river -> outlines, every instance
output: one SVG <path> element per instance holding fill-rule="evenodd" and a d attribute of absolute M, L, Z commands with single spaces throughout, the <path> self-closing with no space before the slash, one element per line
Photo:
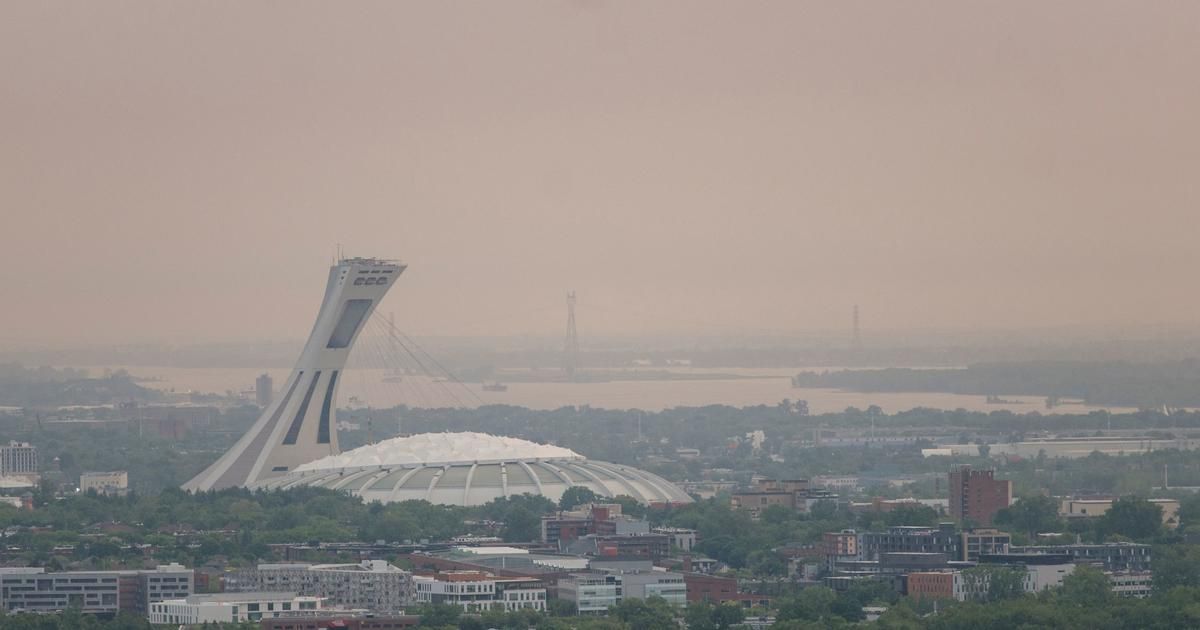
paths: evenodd
<path fill-rule="evenodd" d="M 867 393 L 820 388 L 791 388 L 790 376 L 802 370 L 830 370 L 824 367 L 771 370 L 724 369 L 716 371 L 750 378 L 707 378 L 703 380 L 648 380 L 577 383 L 563 382 L 509 382 L 504 392 L 483 391 L 478 383 L 438 382 L 425 376 L 403 376 L 400 382 L 385 382 L 386 371 L 377 369 L 347 369 L 339 385 L 340 406 L 388 407 L 400 404 L 417 407 L 476 406 L 483 404 L 504 404 L 539 409 L 586 405 L 598 408 L 656 411 L 674 407 L 695 407 L 720 404 L 738 407 L 776 404 L 785 399 L 807 400 L 811 414 L 839 412 L 849 407 L 864 408 L 875 404 L 889 414 L 919 407 L 981 411 L 1046 412 L 1043 398 L 1028 396 L 1005 396 L 1002 403 L 990 404 L 981 396 L 934 393 Z M 273 377 L 277 391 L 289 373 L 287 369 L 149 367 L 145 366 L 119 366 L 136 376 L 159 379 L 142 383 L 148 387 L 177 392 L 251 392 L 256 376 L 265 372 Z M 1054 410 L 1060 413 L 1083 413 L 1104 408 L 1117 413 L 1133 409 L 1064 404 Z M 713 370 L 671 368 L 675 372 L 697 376 Z"/>

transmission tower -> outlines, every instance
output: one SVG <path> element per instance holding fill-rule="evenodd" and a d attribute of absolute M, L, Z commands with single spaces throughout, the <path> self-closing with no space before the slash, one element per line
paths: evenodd
<path fill-rule="evenodd" d="M 567 293 L 567 329 L 564 347 L 564 366 L 566 374 L 569 380 L 573 380 L 578 366 L 578 359 L 579 349 L 575 315 L 576 295 L 574 291 Z"/>
<path fill-rule="evenodd" d="M 856 303 L 853 308 L 852 327 L 852 341 L 854 350 L 858 350 L 862 348 L 860 329 L 859 307 Z"/>

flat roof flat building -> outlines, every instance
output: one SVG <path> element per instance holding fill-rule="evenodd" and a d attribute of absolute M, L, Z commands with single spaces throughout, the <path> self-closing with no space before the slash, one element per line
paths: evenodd
<path fill-rule="evenodd" d="M 581 615 L 603 615 L 623 599 L 622 576 L 615 574 L 604 574 L 582 573 L 558 580 L 558 597 L 575 605 L 576 612 Z"/>
<path fill-rule="evenodd" d="M 1010 506 L 1012 502 L 1012 481 L 995 479 L 995 470 L 973 470 L 967 465 L 962 465 L 953 469 L 949 474 L 949 495 L 951 516 L 964 525 L 990 526 L 994 517 L 999 510 Z"/>
<path fill-rule="evenodd" d="M 375 613 L 397 613 L 414 602 L 413 575 L 382 560 L 367 560 L 359 563 L 337 564 L 260 564 L 253 568 L 237 570 L 227 576 L 225 582 L 227 592 L 290 592 L 323 598 L 327 606 L 344 609 L 366 610 Z"/>
<path fill-rule="evenodd" d="M 92 614 L 113 614 L 124 611 L 145 616 L 152 603 L 166 599 L 190 596 L 194 591 L 194 575 L 192 570 L 177 564 L 168 564 L 149 570 L 46 572 L 43 568 L 21 567 L 0 569 L 0 607 L 9 612 L 55 612 L 73 608 Z"/>
<path fill-rule="evenodd" d="M 500 577 L 480 571 L 446 571 L 433 576 L 414 576 L 417 603 L 446 604 L 457 605 L 467 612 L 482 612 L 499 608 L 507 612 L 524 609 L 546 611 L 546 589 L 541 581 L 535 578 L 517 578 Z"/>
<path fill-rule="evenodd" d="M 0 446 L 0 477 L 15 476 L 36 476 L 39 470 L 37 448 L 30 444 L 11 440 L 8 445 Z"/>
<path fill-rule="evenodd" d="M 112 496 L 122 496 L 128 492 L 128 473 L 124 471 L 110 471 L 106 472 L 82 472 L 80 478 L 80 491 L 84 493 L 94 491 L 98 494 Z"/>
<path fill-rule="evenodd" d="M 269 618 L 315 616 L 323 613 L 321 597 L 299 596 L 292 593 L 247 593 L 195 594 L 182 599 L 174 599 L 153 603 L 148 616 L 151 624 L 168 624 L 176 626 L 189 624 L 258 622 Z"/>

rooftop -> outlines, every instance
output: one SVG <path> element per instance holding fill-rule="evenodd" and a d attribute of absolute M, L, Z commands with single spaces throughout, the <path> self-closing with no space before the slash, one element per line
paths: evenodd
<path fill-rule="evenodd" d="M 215 593 L 191 595 L 184 599 L 190 604 L 219 603 L 233 604 L 243 602 L 282 601 L 290 601 L 296 599 L 308 601 L 318 601 L 323 598 L 310 596 L 301 596 L 291 592 L 239 592 L 237 593 Z"/>
<path fill-rule="evenodd" d="M 550 445 L 534 443 L 523 439 L 472 432 L 430 433 L 393 438 L 314 461 L 297 467 L 298 472 L 330 469 L 393 465 L 417 465 L 491 462 L 525 460 L 585 460 L 583 456 L 568 449 Z"/>

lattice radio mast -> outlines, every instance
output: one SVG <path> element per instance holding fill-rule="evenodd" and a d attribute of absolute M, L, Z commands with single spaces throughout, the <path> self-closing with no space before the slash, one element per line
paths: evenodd
<path fill-rule="evenodd" d="M 852 341 L 854 350 L 860 350 L 862 346 L 861 337 L 860 324 L 859 307 L 856 303 L 853 308 L 852 325 Z"/>
<path fill-rule="evenodd" d="M 564 346 L 564 367 L 568 379 L 573 380 L 578 366 L 578 361 L 579 347 L 576 326 L 575 310 L 576 304 L 576 295 L 574 291 L 567 293 L 567 313 L 568 311 L 566 338 Z"/>

